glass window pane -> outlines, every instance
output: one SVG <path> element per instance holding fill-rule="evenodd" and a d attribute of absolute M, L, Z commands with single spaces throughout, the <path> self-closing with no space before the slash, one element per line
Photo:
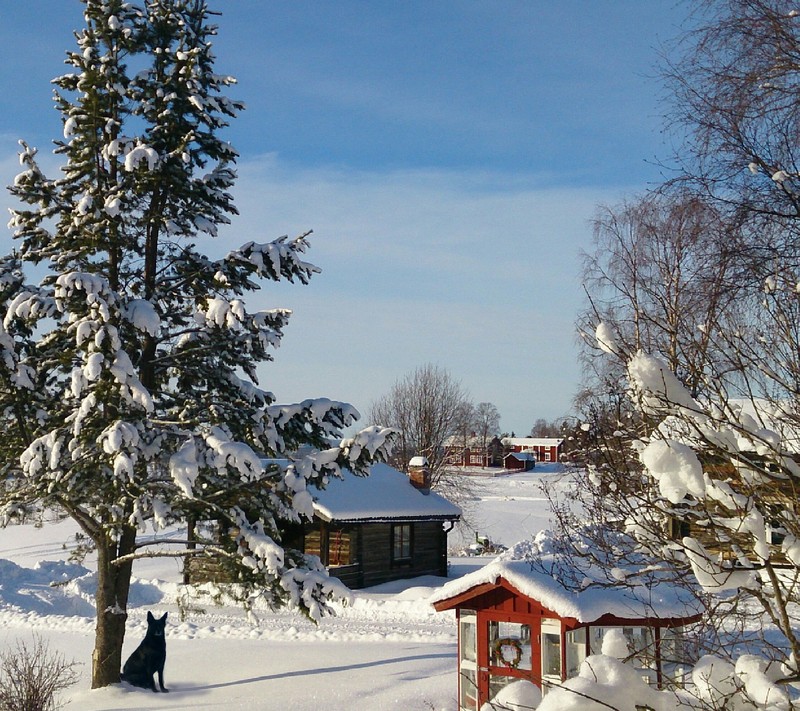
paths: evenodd
<path fill-rule="evenodd" d="M 568 679 L 578 675 L 580 667 L 586 656 L 586 646 L 587 632 L 585 628 L 582 628 L 566 632 L 566 654 L 567 670 L 566 675 Z"/>
<path fill-rule="evenodd" d="M 476 621 L 474 617 L 464 618 L 462 617 L 460 621 L 460 641 L 461 651 L 460 655 L 461 659 L 473 662 L 477 662 L 477 637 L 476 633 L 477 629 Z"/>
<path fill-rule="evenodd" d="M 662 627 L 661 634 L 661 669 L 665 680 L 677 685 L 685 683 L 685 677 L 690 668 L 683 628 L 679 627 L 670 629 Z"/>
<path fill-rule="evenodd" d="M 516 677 L 501 675 L 491 675 L 489 682 L 489 699 L 493 700 L 500 691 L 507 685 L 512 682 L 517 681 Z"/>
<path fill-rule="evenodd" d="M 542 638 L 542 674 L 545 676 L 553 676 L 560 679 L 561 675 L 561 639 L 560 634 L 543 632 L 541 636 Z"/>
<path fill-rule="evenodd" d="M 332 566 L 343 565 L 350 565 L 353 561 L 352 557 L 351 538 L 350 533 L 340 529 L 341 530 L 331 530 L 329 538 L 329 557 L 328 564 Z"/>
<path fill-rule="evenodd" d="M 489 622 L 490 665 L 525 670 L 531 670 L 531 637 L 529 625 L 509 622 Z"/>
<path fill-rule="evenodd" d="M 405 559 L 411 557 L 411 524 L 395 524 L 392 528 L 392 554 L 394 559 Z"/>
<path fill-rule="evenodd" d="M 477 681 L 477 674 L 476 670 L 468 669 L 462 669 L 460 675 L 460 707 L 463 709 L 468 709 L 472 710 L 477 709 L 478 702 Z"/>
<path fill-rule="evenodd" d="M 621 631 L 624 637 L 627 649 L 627 657 L 625 661 L 643 673 L 642 677 L 649 683 L 656 683 L 656 675 L 655 638 L 653 628 L 647 627 L 592 627 L 589 634 L 591 650 L 591 654 L 602 654 L 603 638 L 611 630 Z"/>

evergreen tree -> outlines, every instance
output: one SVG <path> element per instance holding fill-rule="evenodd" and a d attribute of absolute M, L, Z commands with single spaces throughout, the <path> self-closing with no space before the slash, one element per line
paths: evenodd
<path fill-rule="evenodd" d="M 76 34 L 78 50 L 67 54 L 71 71 L 53 81 L 65 135 L 55 146 L 64 163 L 60 177 L 48 179 L 37 165 L 36 150 L 21 142 L 21 171 L 10 190 L 21 204 L 10 220 L 20 248 L 0 261 L 0 403 L 6 435 L 0 445 L 4 474 L 0 500 L 3 524 L 22 514 L 56 508 L 72 517 L 95 548 L 98 562 L 97 617 L 92 686 L 118 682 L 132 564 L 137 557 L 155 554 L 136 539 L 143 529 L 212 519 L 226 535 L 198 539 L 198 546 L 180 555 L 202 555 L 212 549 L 237 572 L 244 596 L 261 593 L 274 605 L 291 604 L 318 618 L 334 586 L 317 560 L 281 546 L 280 526 L 311 515 L 311 488 L 321 486 L 343 466 L 364 474 L 371 460 L 382 458 L 389 431 L 375 426 L 335 445 L 330 445 L 359 415 L 351 406 L 321 398 L 281 407 L 258 385 L 257 369 L 279 342 L 290 313 L 282 309 L 248 312 L 243 297 L 264 280 L 308 281 L 318 268 L 303 260 L 308 235 L 261 244 L 250 242 L 215 261 L 199 252 L 192 241 L 203 235 L 212 235 L 236 213 L 231 194 L 237 152 L 217 134 L 243 106 L 223 93 L 236 80 L 215 74 L 211 40 L 216 32 L 204 0 L 151 0 L 137 4 L 114 0 L 83 0 L 85 28 Z M 46 274 L 38 285 L 26 284 L 25 265 L 37 265 Z"/>

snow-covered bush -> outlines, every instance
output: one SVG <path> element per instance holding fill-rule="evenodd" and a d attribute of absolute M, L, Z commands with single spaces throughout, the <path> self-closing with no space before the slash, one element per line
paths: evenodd
<path fill-rule="evenodd" d="M 541 689 L 528 680 L 521 679 L 513 681 L 500 690 L 492 700 L 481 707 L 481 711 L 528 711 L 538 707 L 542 699 Z"/>

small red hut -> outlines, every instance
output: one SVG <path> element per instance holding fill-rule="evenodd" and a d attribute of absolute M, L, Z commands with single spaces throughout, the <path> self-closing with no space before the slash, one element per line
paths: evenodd
<path fill-rule="evenodd" d="M 649 586 L 589 587 L 577 592 L 568 591 L 549 573 L 534 571 L 527 560 L 497 560 L 482 568 L 445 586 L 430 599 L 437 611 L 456 609 L 459 630 L 458 693 L 460 711 L 477 711 L 507 684 L 519 679 L 528 679 L 545 692 L 548 688 L 576 675 L 586 656 L 600 653 L 603 636 L 610 628 L 622 629 L 631 653 L 630 661 L 651 684 L 661 686 L 666 679 L 679 677 L 683 660 L 681 627 L 700 618 L 700 611 L 684 590 L 664 583 Z"/>
<path fill-rule="evenodd" d="M 529 471 L 535 467 L 536 459 L 532 453 L 528 452 L 511 452 L 504 457 L 504 469 L 512 471 Z"/>

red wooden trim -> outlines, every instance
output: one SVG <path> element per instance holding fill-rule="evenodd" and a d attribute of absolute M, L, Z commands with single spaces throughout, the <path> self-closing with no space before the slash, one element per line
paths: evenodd
<path fill-rule="evenodd" d="M 695 623 L 702 618 L 702 614 L 677 617 L 621 617 L 608 613 L 590 621 L 580 621 L 576 618 L 570 617 L 563 617 L 543 606 L 541 602 L 524 594 L 504 578 L 499 577 L 496 582 L 479 584 L 462 593 L 432 604 L 437 611 L 443 611 L 461 607 L 469 607 L 468 602 L 480 596 L 501 588 L 508 592 L 541 608 L 541 616 L 561 619 L 566 629 L 573 629 L 584 626 L 631 626 L 672 627 Z M 488 609 L 480 609 L 480 613 L 492 613 L 496 611 Z M 522 613 L 510 613 L 516 616 L 530 616 Z"/>
<path fill-rule="evenodd" d="M 655 656 L 657 683 L 657 688 L 662 690 L 663 686 L 662 659 L 661 648 L 661 627 L 656 627 L 654 631 Z"/>
<path fill-rule="evenodd" d="M 493 583 L 486 583 L 471 588 L 463 593 L 459 594 L 447 599 L 432 603 L 436 611 L 442 611 L 468 606 L 461 604 L 473 598 L 496 589 L 497 584 Z"/>
<path fill-rule="evenodd" d="M 524 594 L 504 578 L 500 576 L 496 582 L 479 584 L 462 593 L 446 599 L 432 603 L 437 612 L 462 607 L 473 608 L 468 605 L 469 601 L 482 595 L 495 591 L 499 588 L 540 608 L 541 613 L 536 613 L 532 616 L 543 616 L 561 619 L 558 614 L 542 605 L 540 601 Z M 487 613 L 511 614 L 515 617 L 520 616 L 531 616 L 526 613 L 505 612 L 488 608 L 483 608 L 477 612 Z M 579 624 L 575 618 L 564 618 L 575 624 Z"/>

